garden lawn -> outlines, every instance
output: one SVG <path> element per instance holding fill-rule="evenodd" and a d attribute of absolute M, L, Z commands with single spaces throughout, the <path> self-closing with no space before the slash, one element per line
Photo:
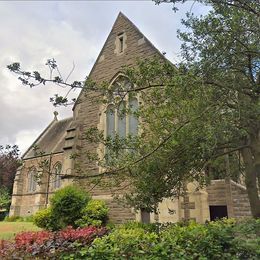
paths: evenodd
<path fill-rule="evenodd" d="M 4 239 L 5 240 L 13 239 L 16 234 L 21 232 L 24 231 L 37 231 L 42 230 L 36 226 L 31 222 L 8 222 L 2 221 L 4 222 L 0 222 L 0 240 Z"/>

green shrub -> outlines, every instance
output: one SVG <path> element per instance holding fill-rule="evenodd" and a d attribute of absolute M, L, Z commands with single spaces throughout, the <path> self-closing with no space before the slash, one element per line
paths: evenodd
<path fill-rule="evenodd" d="M 0 211 L 0 221 L 3 221 L 5 219 L 7 212 L 5 211 Z"/>
<path fill-rule="evenodd" d="M 125 223 L 121 225 L 120 224 L 120 228 L 128 229 L 132 229 L 139 228 L 143 229 L 148 232 L 153 232 L 158 233 L 163 230 L 170 226 L 176 225 L 177 224 L 169 223 L 152 223 L 146 224 L 148 223 L 143 223 L 135 221 L 129 221 Z"/>
<path fill-rule="evenodd" d="M 90 246 L 81 248 L 72 258 L 65 258 L 68 259 L 146 259 L 176 259 L 191 260 L 198 259 L 202 260 L 211 259 L 236 260 L 255 259 L 260 259 L 260 239 L 258 234 L 260 226 L 260 220 L 250 220 L 236 221 L 232 219 L 226 219 L 208 223 L 204 225 L 198 224 L 194 222 L 186 223 L 179 223 L 166 226 L 158 233 L 151 231 L 151 228 L 158 225 L 149 225 L 132 222 L 119 226 L 113 230 L 107 235 L 101 238 L 96 238 Z"/>
<path fill-rule="evenodd" d="M 249 218 L 247 219 L 243 219 L 238 221 L 237 225 L 234 226 L 234 234 L 235 236 L 233 241 L 232 242 L 232 247 L 233 251 L 232 252 L 237 255 L 240 259 L 260 259 L 260 219 L 255 219 Z"/>
<path fill-rule="evenodd" d="M 95 239 L 91 246 L 87 250 L 81 249 L 80 253 L 84 260 L 88 258 L 93 259 L 151 259 L 150 249 L 157 243 L 158 239 L 158 235 L 154 232 L 149 233 L 144 230 L 140 228 L 130 229 L 120 228 L 116 229 L 108 235 L 101 238 Z"/>
<path fill-rule="evenodd" d="M 87 205 L 83 208 L 82 213 L 82 218 L 77 221 L 76 222 L 77 225 L 81 227 L 93 225 L 94 226 L 100 226 L 106 224 L 108 217 L 108 212 L 109 210 L 107 206 L 104 201 L 100 200 L 90 200 Z"/>
<path fill-rule="evenodd" d="M 0 186 L 0 209 L 4 210 L 8 212 L 11 204 L 11 196 L 9 191 L 6 187 L 2 186 L 1 188 Z"/>
<path fill-rule="evenodd" d="M 53 218 L 55 219 L 57 223 L 57 227 L 61 228 L 65 228 L 65 227 L 70 225 L 75 227 L 76 226 L 75 221 L 81 218 L 83 209 L 86 205 L 90 199 L 89 195 L 84 191 L 80 189 L 77 187 L 71 185 L 63 188 L 55 192 L 53 196 L 50 201 L 52 214 Z"/>
<path fill-rule="evenodd" d="M 196 224 L 195 222 L 191 222 L 188 226 L 181 225 L 177 225 L 170 227 L 163 231 L 160 235 L 161 239 L 157 246 L 162 248 L 166 255 L 167 255 L 171 258 L 181 258 L 182 255 L 185 254 L 186 259 L 219 259 L 221 258 L 226 259 L 230 259 L 230 253 L 225 249 L 230 248 L 230 244 L 233 238 L 232 233 L 232 227 L 233 226 L 216 222 L 206 225 Z"/>
<path fill-rule="evenodd" d="M 44 229 L 50 230 L 54 230 L 58 229 L 57 223 L 54 218 L 52 214 L 52 211 L 50 207 L 49 208 L 43 209 L 38 211 L 33 217 L 33 223 L 37 226 Z"/>

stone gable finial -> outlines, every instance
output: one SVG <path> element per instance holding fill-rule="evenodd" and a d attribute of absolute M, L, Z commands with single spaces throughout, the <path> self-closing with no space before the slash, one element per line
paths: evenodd
<path fill-rule="evenodd" d="M 54 120 L 58 121 L 57 115 L 58 117 L 58 112 L 56 111 L 53 112 L 54 116 Z"/>

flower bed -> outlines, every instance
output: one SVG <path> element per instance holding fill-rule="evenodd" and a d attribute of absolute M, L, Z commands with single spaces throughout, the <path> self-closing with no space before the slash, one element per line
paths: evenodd
<path fill-rule="evenodd" d="M 2 241 L 0 243 L 0 258 L 9 259 L 13 259 L 17 258 L 22 257 L 32 258 L 37 256 L 39 257 L 43 256 L 48 259 L 49 258 L 57 257 L 65 253 L 75 251 L 79 246 L 82 247 L 86 246 L 92 243 L 93 240 L 98 237 L 101 237 L 107 233 L 107 228 L 88 227 L 77 229 L 73 229 L 72 227 L 68 227 L 65 229 L 60 231 L 54 232 L 48 231 L 28 232 L 24 232 L 16 235 L 14 242 Z"/>
<path fill-rule="evenodd" d="M 80 228 L 76 229 L 69 227 L 61 231 L 51 232 L 52 231 L 26 232 L 17 235 L 14 242 L 2 241 L 0 244 L 0 259 L 65 259 L 73 260 L 86 259 L 106 260 L 121 259 L 166 259 L 181 259 L 185 260 L 204 259 L 231 259 L 236 260 L 253 259 L 260 259 L 260 220 L 251 219 L 239 221 L 232 219 L 228 219 L 204 224 L 188 223 L 181 223 L 164 225 L 152 224 L 148 225 L 136 223 L 129 223 L 115 228 L 109 232 L 106 228 L 90 227 Z"/>

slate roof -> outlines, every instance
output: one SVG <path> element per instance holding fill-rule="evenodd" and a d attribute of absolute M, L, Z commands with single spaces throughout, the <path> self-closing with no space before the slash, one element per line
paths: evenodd
<path fill-rule="evenodd" d="M 67 131 L 71 126 L 73 122 L 73 118 L 71 117 L 72 118 L 68 118 L 61 120 L 54 119 L 35 141 L 24 154 L 21 159 L 29 159 L 35 157 L 35 153 L 34 148 L 37 144 L 38 150 L 38 152 L 44 152 L 44 154 L 47 154 L 63 152 L 64 142 L 65 144 L 65 138 Z"/>

